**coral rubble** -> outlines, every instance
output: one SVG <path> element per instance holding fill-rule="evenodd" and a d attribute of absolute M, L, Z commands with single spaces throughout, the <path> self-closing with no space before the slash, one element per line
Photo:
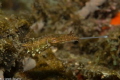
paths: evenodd
<path fill-rule="evenodd" d="M 120 80 L 120 40 L 120 24 L 117 22 L 117 26 L 110 23 L 113 19 L 115 23 L 117 19 L 118 21 L 120 16 L 114 16 L 119 13 L 119 5 L 120 1 L 116 0 L 76 0 L 30 0 L 31 3 L 27 3 L 29 0 L 11 0 L 11 2 L 8 0 L 1 0 L 0 3 L 0 33 L 0 78 L 20 78 L 24 80 Z M 109 37 L 104 39 L 100 38 L 96 39 L 92 39 L 80 40 L 81 37 L 89 37 L 100 36 L 102 35 L 106 35 Z M 32 3 L 30 8 L 30 6 L 28 6 Z"/>

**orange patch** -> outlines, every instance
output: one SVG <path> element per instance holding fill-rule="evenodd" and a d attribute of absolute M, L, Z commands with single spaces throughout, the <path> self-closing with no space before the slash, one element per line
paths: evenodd
<path fill-rule="evenodd" d="M 113 17 L 111 21 L 110 24 L 115 26 L 120 25 L 120 12 L 118 12 L 114 18 Z"/>

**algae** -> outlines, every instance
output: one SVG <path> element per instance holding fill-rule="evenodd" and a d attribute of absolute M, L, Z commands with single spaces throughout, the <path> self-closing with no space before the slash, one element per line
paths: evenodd
<path fill-rule="evenodd" d="M 19 0 L 18 1 L 12 0 L 12 3 L 8 0 L 1 0 L 0 21 L 0 67 L 4 74 L 4 78 L 20 78 L 24 80 L 120 80 L 120 73 L 119 69 L 120 65 L 119 63 L 120 61 L 119 56 L 120 58 L 120 30 L 119 25 L 117 26 L 110 25 L 110 19 L 112 19 L 119 10 L 118 0 L 113 0 L 107 1 L 100 5 L 98 10 L 90 14 L 84 19 L 80 18 L 76 12 L 79 12 L 86 5 L 89 0 L 37 0 L 31 1 L 32 5 L 30 7 L 28 2 Z M 23 62 L 26 57 L 32 58 L 37 62 L 36 67 L 30 70 L 23 72 Z M 78 40 L 79 38 L 89 36 L 100 36 L 102 35 L 106 35 L 109 37 L 105 39 L 98 39 Z M 108 28 L 103 29 L 106 25 Z M 14 7 L 19 3 L 18 7 Z M 74 33 L 69 33 L 72 31 Z M 11 5 L 4 5 L 9 4 Z"/>

